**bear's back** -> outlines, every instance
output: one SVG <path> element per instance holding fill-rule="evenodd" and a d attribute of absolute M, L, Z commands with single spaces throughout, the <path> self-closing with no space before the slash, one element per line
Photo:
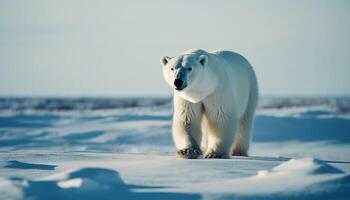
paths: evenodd
<path fill-rule="evenodd" d="M 239 79 L 245 77 L 249 79 L 256 79 L 254 70 L 253 68 L 246 58 L 239 54 L 231 51 L 223 50 L 216 50 L 218 51 L 209 52 L 212 54 L 223 60 L 229 65 L 227 73 L 232 74 L 230 75 L 237 76 L 237 75 L 239 76 L 234 78 Z"/>
<path fill-rule="evenodd" d="M 218 50 L 211 52 L 211 53 L 216 55 L 226 60 L 227 62 L 232 63 L 237 63 L 235 64 L 250 66 L 250 63 L 248 62 L 246 58 L 241 55 L 237 53 L 232 51 L 222 50 Z"/>

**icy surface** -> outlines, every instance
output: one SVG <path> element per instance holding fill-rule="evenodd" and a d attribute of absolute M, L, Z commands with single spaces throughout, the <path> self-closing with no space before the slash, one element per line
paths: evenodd
<path fill-rule="evenodd" d="M 350 112 L 350 99 L 346 97 L 330 98 L 263 98 L 260 103 L 256 120 L 250 157 L 235 157 L 225 160 L 180 160 L 175 157 L 170 131 L 172 108 L 171 99 L 137 99 L 50 99 L 4 98 L 0 99 L 0 199 L 347 199 L 350 194 L 350 122 L 348 117 Z"/>

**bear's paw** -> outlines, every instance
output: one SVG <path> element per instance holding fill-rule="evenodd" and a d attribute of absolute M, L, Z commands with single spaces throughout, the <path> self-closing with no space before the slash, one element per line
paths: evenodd
<path fill-rule="evenodd" d="M 220 153 L 212 152 L 208 152 L 210 153 L 206 153 L 204 156 L 205 159 L 228 159 L 229 157 L 228 155 Z"/>
<path fill-rule="evenodd" d="M 201 154 L 202 154 L 200 149 L 199 148 L 191 147 L 189 148 L 187 148 L 180 150 L 177 151 L 177 156 L 181 158 L 188 159 L 195 159 L 201 156 Z"/>

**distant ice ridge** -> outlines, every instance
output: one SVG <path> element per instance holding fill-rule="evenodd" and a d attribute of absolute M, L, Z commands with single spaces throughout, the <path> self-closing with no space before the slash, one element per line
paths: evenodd
<path fill-rule="evenodd" d="M 77 113 L 82 112 L 93 113 L 108 113 L 127 108 L 140 108 L 159 107 L 163 109 L 171 110 L 172 105 L 172 101 L 170 97 L 168 98 L 20 98 L 4 97 L 0 99 L 0 116 L 18 114 L 52 113 Z M 303 117 L 332 118 L 343 118 L 350 119 L 350 97 L 261 97 L 259 103 L 257 114 L 278 117 Z"/>
<path fill-rule="evenodd" d="M 313 117 L 320 118 L 339 118 L 350 119 L 350 97 L 345 96 L 343 97 L 269 97 L 261 98 L 259 104 L 257 114 L 262 115 L 280 117 L 286 117 L 309 118 Z"/>
<path fill-rule="evenodd" d="M 76 112 L 83 111 L 89 111 L 110 110 L 124 108 L 142 107 L 157 106 L 169 104 L 171 98 L 20 98 L 7 97 L 3 98 L 0 98 L 0 112 L 10 112 L 8 111 L 17 112 L 26 112 L 35 111 L 48 112 L 59 111 L 63 112 L 76 111 Z"/>

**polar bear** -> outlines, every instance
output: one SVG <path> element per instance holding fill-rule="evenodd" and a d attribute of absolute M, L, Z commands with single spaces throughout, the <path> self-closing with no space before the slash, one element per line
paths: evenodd
<path fill-rule="evenodd" d="M 177 155 L 182 158 L 194 159 L 202 156 L 205 158 L 229 158 L 230 154 L 236 156 L 247 156 L 251 135 L 255 111 L 258 100 L 258 86 L 255 73 L 249 62 L 242 56 L 236 53 L 229 51 L 217 51 L 209 52 L 199 49 L 190 49 L 173 58 L 166 56 L 161 58 L 164 79 L 174 90 L 174 110 L 172 130 L 173 134 L 173 139 L 177 149 Z"/>

